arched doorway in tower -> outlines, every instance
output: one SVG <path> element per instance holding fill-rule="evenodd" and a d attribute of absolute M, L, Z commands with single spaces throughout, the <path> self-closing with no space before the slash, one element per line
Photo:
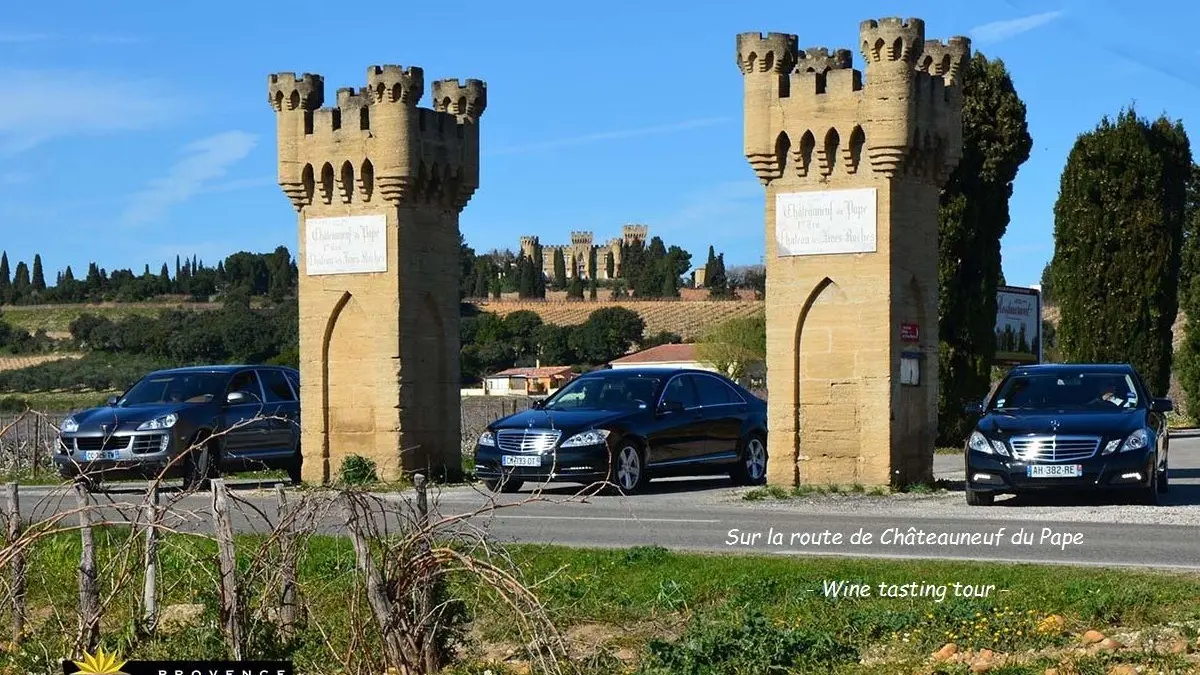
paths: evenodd
<path fill-rule="evenodd" d="M 859 385 L 855 378 L 855 366 L 861 331 L 856 319 L 856 310 L 841 287 L 830 278 L 825 278 L 814 287 L 802 308 L 797 325 L 795 402 L 799 480 L 807 484 L 852 483 L 858 480 L 861 469 L 859 402 Z"/>

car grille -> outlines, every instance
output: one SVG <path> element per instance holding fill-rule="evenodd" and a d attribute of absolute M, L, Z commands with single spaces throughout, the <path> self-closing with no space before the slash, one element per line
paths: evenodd
<path fill-rule="evenodd" d="M 1095 455 L 1100 445 L 1100 438 L 1087 436 L 1028 436 L 1010 439 L 1010 444 L 1015 458 L 1021 460 L 1031 460 L 1051 462 L 1061 462 L 1076 461 L 1089 458 Z"/>
<path fill-rule="evenodd" d="M 163 434 L 151 434 L 149 435 L 139 435 L 133 437 L 131 449 L 133 453 L 138 454 L 151 453 L 160 451 Z"/>
<path fill-rule="evenodd" d="M 130 436 L 78 436 L 74 438 L 76 451 L 120 450 L 129 447 Z"/>
<path fill-rule="evenodd" d="M 509 452 L 532 453 L 542 452 L 553 448 L 561 436 L 561 431 L 555 430 L 527 429 L 502 429 L 497 431 L 496 438 L 497 446 L 500 450 Z"/>

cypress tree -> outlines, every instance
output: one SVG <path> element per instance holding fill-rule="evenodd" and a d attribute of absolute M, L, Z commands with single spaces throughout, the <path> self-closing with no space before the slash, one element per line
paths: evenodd
<path fill-rule="evenodd" d="M 1026 120 L 1026 110 L 1001 59 L 990 61 L 980 52 L 975 52 L 964 68 L 963 152 L 959 163 L 941 193 L 939 205 L 939 445 L 959 445 L 970 432 L 971 423 L 963 411 L 964 404 L 981 400 L 990 389 L 992 362 L 998 345 L 996 336 L 997 288 L 1002 283 L 1000 242 L 1010 221 L 1008 203 L 1019 167 L 1028 159 L 1032 144 Z"/>
<path fill-rule="evenodd" d="M 611 250 L 606 253 L 606 277 L 611 280 L 611 279 L 615 278 L 615 258 Z"/>
<path fill-rule="evenodd" d="M 1182 245 L 1179 296 L 1181 310 L 1187 319 L 1183 338 L 1175 367 L 1184 395 L 1184 401 L 1177 407 L 1195 422 L 1200 416 L 1200 165 L 1193 163 L 1188 189 L 1184 237 Z"/>
<path fill-rule="evenodd" d="M 708 251 L 708 255 L 704 269 L 705 269 L 705 274 L 704 287 L 708 288 L 712 287 L 712 280 L 715 269 L 716 257 L 714 246 L 710 244 Z"/>
<path fill-rule="evenodd" d="M 565 262 L 562 250 L 556 247 L 553 253 L 553 272 L 552 289 L 559 290 L 565 288 L 567 283 Z"/>
<path fill-rule="evenodd" d="M 544 269 L 543 248 L 541 244 L 536 244 L 534 249 L 533 268 L 533 287 L 534 293 L 533 297 L 540 298 L 545 298 L 546 287 Z"/>
<path fill-rule="evenodd" d="M 0 254 L 0 304 L 11 302 L 11 273 L 6 251 Z"/>
<path fill-rule="evenodd" d="M 31 284 L 34 292 L 43 292 L 46 288 L 46 284 L 44 276 L 44 272 L 40 254 L 35 254 L 33 261 Z"/>
<path fill-rule="evenodd" d="M 22 303 L 28 299 L 31 289 L 29 269 L 24 261 L 19 261 L 16 266 L 13 279 L 11 294 L 14 303 Z"/>
<path fill-rule="evenodd" d="M 1162 116 L 1152 122 L 1138 117 L 1133 107 L 1121 111 L 1114 122 L 1106 116 L 1094 130 L 1080 135 L 1069 153 L 1055 207 L 1055 252 L 1050 273 L 1061 317 L 1057 332 L 1057 346 L 1064 361 L 1129 362 L 1141 373 L 1154 396 L 1166 395 L 1169 385 L 1172 356 L 1172 327 L 1178 311 L 1178 288 L 1188 183 L 1192 165 L 1190 143 L 1181 123 Z"/>

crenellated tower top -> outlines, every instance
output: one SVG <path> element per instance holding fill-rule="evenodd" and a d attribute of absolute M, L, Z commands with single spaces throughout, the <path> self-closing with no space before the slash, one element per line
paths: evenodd
<path fill-rule="evenodd" d="M 593 233 L 589 231 L 572 231 L 570 236 L 572 245 L 580 246 L 591 245 L 593 242 Z"/>
<path fill-rule="evenodd" d="M 432 83 L 433 108 L 418 107 L 426 85 L 422 68 L 375 64 L 367 69 L 366 86 L 357 89 L 346 87 L 337 90 L 335 107 L 324 107 L 324 80 L 320 75 L 283 72 L 268 75 L 268 99 L 277 117 L 278 181 L 298 212 L 314 204 L 369 202 L 376 199 L 394 203 L 418 203 L 459 211 L 467 204 L 479 183 L 479 121 L 486 106 L 486 84 L 480 80 L 440 80 Z"/>
<path fill-rule="evenodd" d="M 865 61 L 865 73 L 855 70 L 851 50 L 817 47 L 798 50 L 798 36 L 785 33 L 740 33 L 736 39 L 738 66 L 744 76 L 744 152 L 764 186 L 790 171 L 795 178 L 824 181 L 837 172 L 854 175 L 864 166 L 883 178 L 904 177 L 944 184 L 961 156 L 962 118 L 962 66 L 970 56 L 970 40 L 956 36 L 945 42 L 926 39 L 923 19 L 884 18 L 859 24 L 859 47 Z"/>

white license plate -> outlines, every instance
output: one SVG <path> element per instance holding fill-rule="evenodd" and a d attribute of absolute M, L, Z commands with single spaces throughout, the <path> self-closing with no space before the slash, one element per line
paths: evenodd
<path fill-rule="evenodd" d="M 503 455 L 500 462 L 504 466 L 536 467 L 541 466 L 541 455 Z"/>
<path fill-rule="evenodd" d="M 1031 478 L 1081 477 L 1083 473 L 1082 465 L 1074 464 L 1067 464 L 1063 465 L 1027 465 L 1027 476 Z"/>
<path fill-rule="evenodd" d="M 85 451 L 84 454 L 85 460 L 89 461 L 104 460 L 113 460 L 117 458 L 117 451 Z"/>

